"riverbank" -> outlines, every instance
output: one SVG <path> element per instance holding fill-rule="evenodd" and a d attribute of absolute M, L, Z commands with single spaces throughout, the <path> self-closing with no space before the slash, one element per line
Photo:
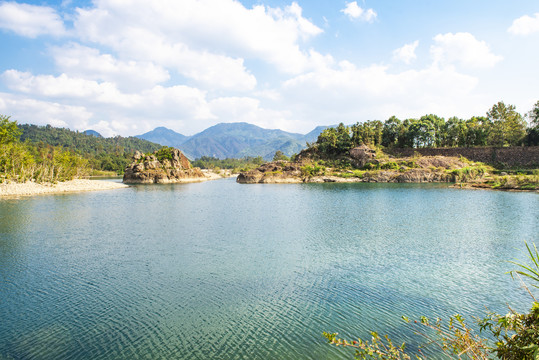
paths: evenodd
<path fill-rule="evenodd" d="M 399 158 L 385 157 L 373 158 L 360 169 L 349 166 L 328 166 L 328 162 L 307 160 L 295 162 L 279 161 L 267 163 L 251 171 L 240 173 L 237 179 L 238 183 L 248 184 L 263 183 L 312 183 L 335 182 L 368 182 L 415 183 L 433 182 L 444 183 L 456 183 L 456 187 L 477 188 L 501 190 L 537 191 L 539 187 L 539 173 L 535 170 L 527 170 L 526 174 L 518 171 L 514 174 L 500 173 L 504 175 L 496 175 L 497 170 L 485 164 L 472 162 L 461 157 L 425 156 L 423 157 Z"/>
<path fill-rule="evenodd" d="M 246 184 L 253 183 L 303 183 L 336 182 L 396 182 L 400 183 L 419 182 L 454 182 L 462 177 L 463 173 L 479 176 L 485 173 L 482 165 L 470 164 L 457 157 L 424 157 L 420 158 L 411 158 L 376 160 L 375 165 L 368 164 L 359 169 L 348 166 L 330 166 L 326 163 L 308 160 L 293 162 L 279 161 L 264 164 L 256 169 L 242 173 L 237 177 L 237 182 Z"/>
<path fill-rule="evenodd" d="M 59 182 L 55 184 L 47 183 L 37 183 L 33 182 L 17 183 L 4 183 L 0 184 L 0 198 L 15 196 L 28 196 L 48 194 L 53 194 L 79 192 L 94 191 L 118 189 L 128 187 L 128 185 L 116 182 L 80 179 L 76 179 L 64 182 Z"/>

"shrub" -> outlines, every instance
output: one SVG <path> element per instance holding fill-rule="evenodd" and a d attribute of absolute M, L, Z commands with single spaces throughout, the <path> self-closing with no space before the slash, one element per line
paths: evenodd
<path fill-rule="evenodd" d="M 385 163 L 380 166 L 381 169 L 394 170 L 398 169 L 399 167 L 398 163 L 393 161 L 390 161 Z"/>
<path fill-rule="evenodd" d="M 301 168 L 301 172 L 302 176 L 307 177 L 311 177 L 315 176 L 322 175 L 325 173 L 325 167 L 317 164 L 312 164 L 314 165 L 306 165 L 302 167 Z"/>

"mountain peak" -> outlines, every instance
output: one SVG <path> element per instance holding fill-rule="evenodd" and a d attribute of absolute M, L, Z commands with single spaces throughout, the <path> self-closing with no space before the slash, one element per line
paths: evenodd
<path fill-rule="evenodd" d="M 89 130 L 91 129 L 83 131 L 83 134 L 92 136 L 100 138 L 104 137 L 101 134 L 94 130 Z"/>
<path fill-rule="evenodd" d="M 160 144 L 166 146 L 178 147 L 186 141 L 189 137 L 162 126 L 154 129 L 141 135 L 137 135 L 136 137 L 143 139 Z"/>
<path fill-rule="evenodd" d="M 163 127 L 159 127 L 138 137 L 163 145 L 177 147 L 193 159 L 208 156 L 219 158 L 242 158 L 248 156 L 261 156 L 266 159 L 271 159 L 278 149 L 288 156 L 298 152 L 305 148 L 307 141 L 311 142 L 318 137 L 319 133 L 327 127 L 322 126 L 318 127 L 306 135 L 288 132 L 278 129 L 266 129 L 256 125 L 245 122 L 230 122 L 216 124 L 190 137 L 185 136 Z"/>

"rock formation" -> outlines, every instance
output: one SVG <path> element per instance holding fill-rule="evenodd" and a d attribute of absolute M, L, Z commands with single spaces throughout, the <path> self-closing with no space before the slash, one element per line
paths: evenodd
<path fill-rule="evenodd" d="M 442 157 L 400 158 L 393 158 L 383 161 L 376 159 L 372 150 L 366 148 L 366 151 L 356 148 L 357 152 L 351 153 L 347 160 L 354 157 L 358 164 L 363 163 L 363 169 L 334 168 L 316 164 L 315 162 L 310 162 L 304 157 L 301 162 L 292 162 L 280 161 L 267 163 L 253 170 L 239 174 L 236 182 L 245 184 L 262 183 L 312 183 L 335 182 L 396 182 L 401 183 L 418 182 L 453 182 L 457 181 L 457 175 L 452 170 L 464 168 L 469 165 L 454 157 Z M 371 159 L 364 163 L 365 159 Z"/>
<path fill-rule="evenodd" d="M 145 155 L 138 151 L 133 154 L 133 162 L 126 168 L 123 179 L 124 183 L 136 184 L 169 183 L 203 181 L 207 179 L 199 168 L 192 168 L 189 161 L 179 149 L 170 148 L 163 150 L 163 149 L 150 154 Z"/>
<path fill-rule="evenodd" d="M 239 183 L 295 183 L 304 182 L 304 176 L 302 176 L 301 163 L 297 163 L 281 161 L 277 161 L 264 164 L 257 168 L 247 172 L 243 172 L 239 174 L 236 180 Z"/>
<path fill-rule="evenodd" d="M 350 163 L 356 168 L 361 168 L 376 158 L 376 151 L 365 145 L 362 145 L 357 147 L 350 149 L 349 154 L 350 159 Z"/>

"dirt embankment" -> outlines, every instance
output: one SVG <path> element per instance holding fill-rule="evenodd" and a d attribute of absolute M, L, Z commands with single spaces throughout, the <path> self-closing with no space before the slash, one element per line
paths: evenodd
<path fill-rule="evenodd" d="M 436 156 L 432 157 L 389 159 L 385 161 L 376 161 L 371 168 L 365 167 L 361 170 L 342 169 L 320 165 L 306 161 L 298 162 L 286 162 L 282 161 L 267 163 L 254 170 L 240 174 L 236 181 L 240 183 L 309 183 L 332 182 L 396 182 L 400 183 L 415 182 L 453 182 L 458 180 L 460 173 L 452 171 L 467 168 L 469 164 L 456 157 L 444 157 Z"/>

